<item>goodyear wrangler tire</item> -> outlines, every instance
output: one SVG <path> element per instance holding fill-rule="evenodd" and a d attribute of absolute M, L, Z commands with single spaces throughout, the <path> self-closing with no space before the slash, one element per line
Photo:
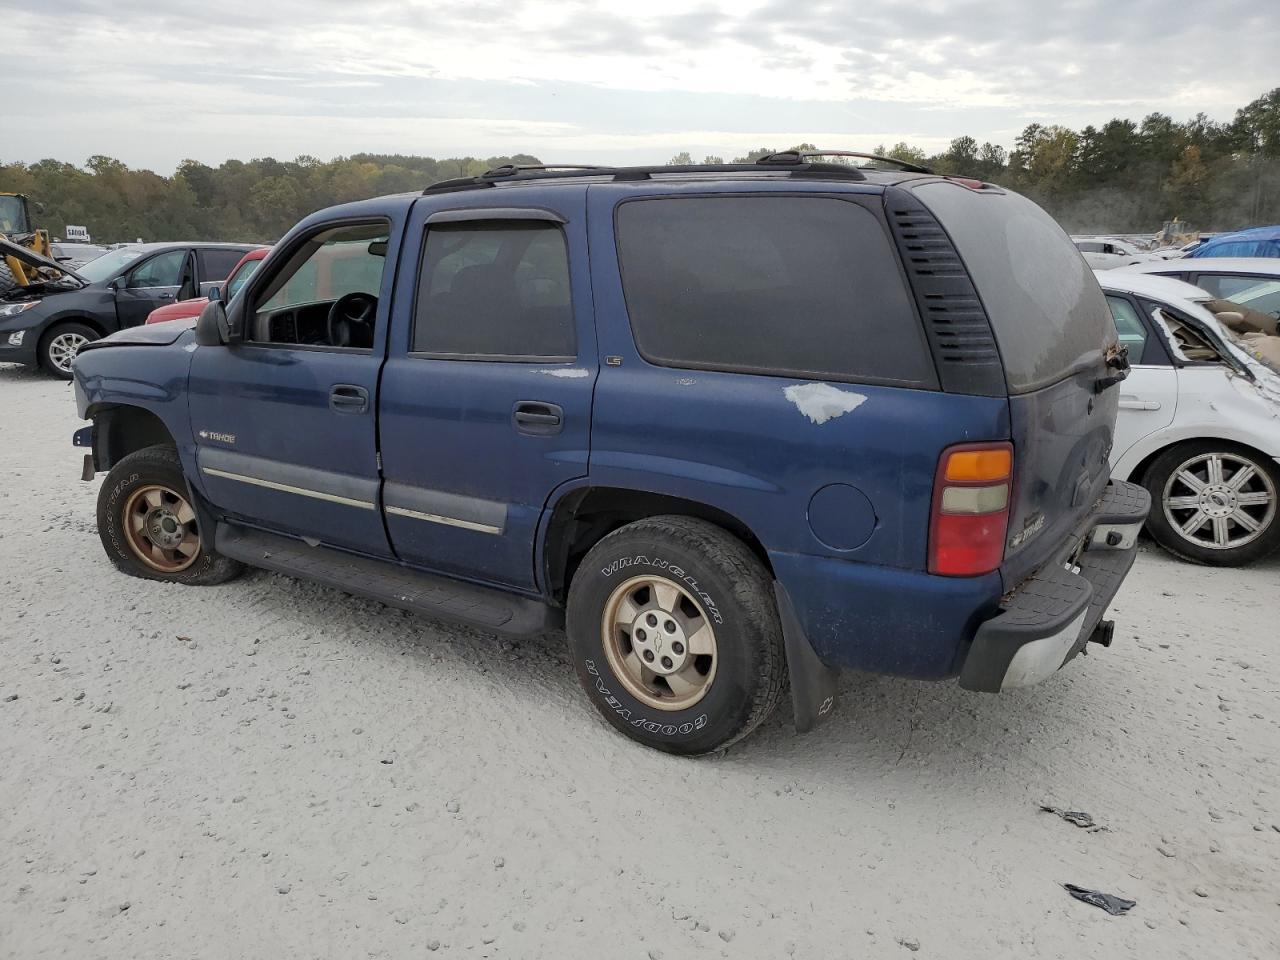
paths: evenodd
<path fill-rule="evenodd" d="M 240 563 L 216 553 L 200 539 L 190 494 L 177 452 L 172 446 L 159 445 L 141 449 L 121 459 L 108 474 L 98 494 L 97 518 L 100 537 L 109 559 L 122 571 L 140 578 L 197 585 L 215 585 L 236 577 L 243 569 Z"/>
<path fill-rule="evenodd" d="M 750 733 L 772 713 L 781 698 L 786 678 L 785 657 L 770 575 L 743 542 L 710 523 L 686 517 L 668 516 L 643 519 L 616 530 L 591 548 L 574 575 L 568 599 L 567 630 L 579 679 L 593 704 L 610 724 L 636 741 L 667 752 L 694 755 L 725 748 Z"/>

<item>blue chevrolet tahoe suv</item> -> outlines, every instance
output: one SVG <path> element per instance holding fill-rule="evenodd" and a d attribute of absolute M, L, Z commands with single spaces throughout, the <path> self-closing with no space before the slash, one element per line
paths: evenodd
<path fill-rule="evenodd" d="M 797 729 L 807 730 L 831 711 L 841 668 L 960 683 L 990 693 L 1039 682 L 1113 627 L 1102 615 L 1131 565 L 1149 500 L 1142 488 L 1108 479 L 1108 458 L 1126 360 L 1099 286 L 1065 234 L 1034 203 L 991 184 L 789 153 L 752 165 L 639 168 L 499 168 L 483 176 L 323 210 L 298 223 L 230 303 L 211 302 L 192 329 L 170 324 L 125 331 L 87 345 L 73 364 L 87 479 L 107 470 L 97 506 L 100 535 L 111 561 L 132 575 L 201 585 L 228 581 L 247 563 L 496 633 L 538 634 L 564 626 L 585 694 L 616 729 L 655 748 L 692 755 L 722 748 L 752 731 L 790 690 Z"/>

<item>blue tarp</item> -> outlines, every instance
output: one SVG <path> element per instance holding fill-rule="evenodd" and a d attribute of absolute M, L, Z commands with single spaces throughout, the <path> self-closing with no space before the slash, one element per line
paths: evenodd
<path fill-rule="evenodd" d="M 1251 229 L 1212 238 L 1189 253 L 1188 258 L 1219 257 L 1280 257 L 1280 226 L 1270 226 Z"/>

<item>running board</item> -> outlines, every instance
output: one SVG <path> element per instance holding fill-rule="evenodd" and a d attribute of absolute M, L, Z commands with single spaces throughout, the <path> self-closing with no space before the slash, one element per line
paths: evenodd
<path fill-rule="evenodd" d="M 246 564 L 322 584 L 394 607 L 504 635 L 531 636 L 561 627 L 561 611 L 535 600 L 484 587 L 419 572 L 397 563 L 358 556 L 321 545 L 311 546 L 300 540 L 220 522 L 216 525 L 215 548 L 218 553 Z"/>

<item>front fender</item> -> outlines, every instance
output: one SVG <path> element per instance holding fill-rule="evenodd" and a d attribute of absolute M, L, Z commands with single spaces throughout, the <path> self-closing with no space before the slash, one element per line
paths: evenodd
<path fill-rule="evenodd" d="M 189 471 L 194 467 L 194 437 L 191 431 L 187 397 L 187 387 L 194 344 L 187 336 L 167 347 L 114 345 L 87 351 L 77 357 L 73 367 L 74 390 L 78 413 L 82 419 L 92 419 L 98 426 L 129 411 L 144 411 L 160 424 L 178 449 L 185 468 Z M 96 428 L 92 433 L 95 467 L 101 470 L 109 469 L 128 449 L 106 449 L 115 433 Z M 131 436 L 152 442 L 164 442 L 156 438 L 154 429 L 148 428 Z"/>

